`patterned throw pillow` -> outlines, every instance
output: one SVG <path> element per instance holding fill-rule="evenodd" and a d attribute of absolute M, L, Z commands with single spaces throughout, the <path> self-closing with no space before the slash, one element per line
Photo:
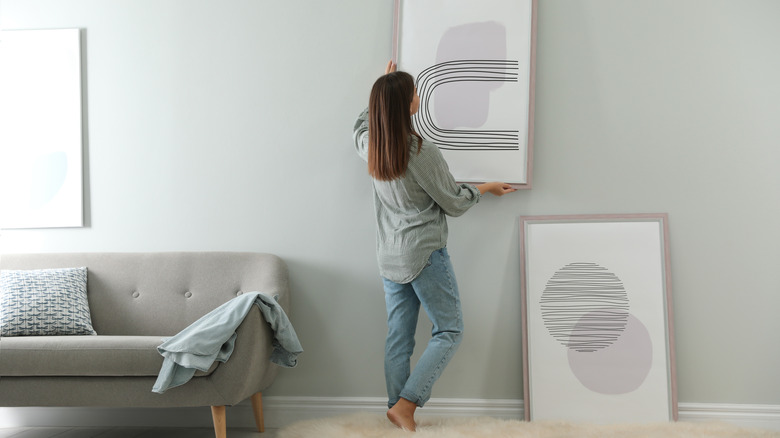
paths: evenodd
<path fill-rule="evenodd" d="M 0 270 L 0 336 L 74 335 L 95 335 L 91 320 L 87 297 L 87 267 L 75 268 L 33 270 Z"/>

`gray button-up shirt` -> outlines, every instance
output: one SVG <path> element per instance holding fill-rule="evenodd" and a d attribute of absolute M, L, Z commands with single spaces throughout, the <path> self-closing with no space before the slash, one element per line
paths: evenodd
<path fill-rule="evenodd" d="M 381 276 L 396 283 L 408 283 L 418 276 L 425 267 L 432 252 L 446 246 L 448 234 L 446 215 L 459 216 L 479 201 L 481 192 L 473 185 L 456 183 L 438 147 L 427 140 L 423 140 L 419 155 L 416 137 L 411 137 L 409 145 L 412 151 L 406 173 L 403 177 L 390 181 L 372 179 L 377 230 L 377 257 Z M 368 109 L 361 113 L 354 126 L 353 135 L 354 144 L 360 157 L 367 162 L 368 156 Z"/>

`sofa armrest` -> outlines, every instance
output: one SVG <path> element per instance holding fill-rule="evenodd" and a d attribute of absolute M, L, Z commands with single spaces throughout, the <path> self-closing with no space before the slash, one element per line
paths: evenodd
<path fill-rule="evenodd" d="M 270 361 L 272 350 L 273 331 L 263 317 L 258 307 L 253 305 L 244 320 L 235 331 L 237 335 L 232 356 L 224 363 L 219 365 L 213 373 L 207 377 L 226 401 L 226 405 L 235 405 L 252 395 L 265 389 L 272 383 L 278 371 L 278 366 Z"/>

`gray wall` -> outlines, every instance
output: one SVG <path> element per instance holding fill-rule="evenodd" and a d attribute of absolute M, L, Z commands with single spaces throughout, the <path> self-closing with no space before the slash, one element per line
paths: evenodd
<path fill-rule="evenodd" d="M 383 396 L 384 301 L 374 257 L 374 229 L 369 181 L 363 164 L 351 150 L 351 127 L 355 116 L 365 107 L 370 86 L 383 69 L 391 50 L 392 1 L 2 0 L 0 26 L 6 29 L 77 27 L 86 28 L 88 131 L 87 166 L 88 228 L 2 231 L 2 252 L 222 250 L 272 251 L 288 261 L 294 290 L 292 317 L 306 350 L 297 369 L 285 370 L 267 395 L 304 396 Z M 467 329 L 466 340 L 434 391 L 433 397 L 522 399 L 520 327 L 518 219 L 519 215 L 666 212 L 670 215 L 679 392 L 681 402 L 780 404 L 779 292 L 780 140 L 780 1 L 694 0 L 541 0 L 539 10 L 534 188 L 498 199 L 489 196 L 465 216 L 451 220 L 450 250 L 459 275 Z M 422 321 L 420 343 L 429 328 Z"/>

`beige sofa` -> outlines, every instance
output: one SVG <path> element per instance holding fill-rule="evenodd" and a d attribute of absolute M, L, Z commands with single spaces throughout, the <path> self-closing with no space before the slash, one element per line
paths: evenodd
<path fill-rule="evenodd" d="M 156 348 L 164 338 L 174 335 L 202 316 L 229 300 L 245 292 L 259 291 L 277 295 L 283 309 L 289 312 L 289 285 L 286 264 L 278 257 L 270 254 L 217 252 L 171 252 L 167 253 L 79 253 L 57 254 L 0 254 L 0 269 L 20 270 L 87 266 L 87 293 L 93 328 L 98 336 L 32 336 L 4 337 L 0 339 L 0 407 L 38 406 L 175 407 L 210 406 L 217 438 L 226 436 L 225 408 L 251 397 L 257 428 L 263 433 L 262 391 L 272 383 L 279 367 L 268 360 L 272 351 L 272 331 L 255 305 L 238 329 L 233 354 L 226 363 L 216 363 L 206 372 L 199 372 L 187 383 L 160 394 L 151 392 L 163 361 Z"/>

